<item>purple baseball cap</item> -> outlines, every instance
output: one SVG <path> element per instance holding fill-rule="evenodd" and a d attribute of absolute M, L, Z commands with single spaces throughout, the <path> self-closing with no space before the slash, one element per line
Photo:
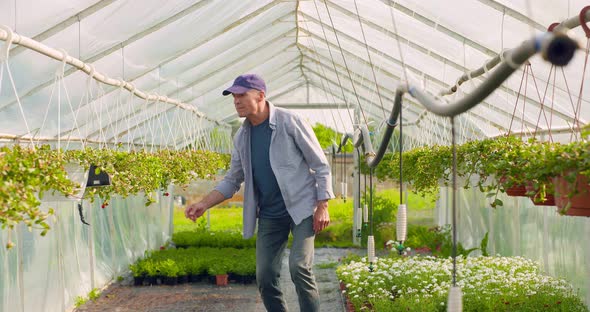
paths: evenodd
<path fill-rule="evenodd" d="M 266 92 L 266 86 L 264 80 L 256 74 L 245 74 L 237 77 L 234 81 L 233 85 L 223 91 L 222 95 L 226 96 L 230 94 L 242 94 L 252 89 L 256 89 L 257 90 Z"/>

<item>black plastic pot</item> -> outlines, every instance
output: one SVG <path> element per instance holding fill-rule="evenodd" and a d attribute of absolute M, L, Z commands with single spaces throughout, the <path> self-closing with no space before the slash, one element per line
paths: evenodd
<path fill-rule="evenodd" d="M 188 279 L 189 279 L 189 283 L 196 283 L 201 282 L 204 276 L 201 274 L 189 274 Z"/>
<path fill-rule="evenodd" d="M 142 286 L 144 281 L 144 277 L 142 276 L 134 276 L 134 286 Z"/>
<path fill-rule="evenodd" d="M 163 278 L 163 284 L 168 285 L 177 285 L 178 283 L 178 278 L 176 277 L 172 277 L 166 276 L 164 277 Z"/>
<path fill-rule="evenodd" d="M 189 282 L 189 276 L 187 275 L 181 275 L 183 276 L 178 276 L 178 284 L 184 284 Z"/>
<path fill-rule="evenodd" d="M 252 284 L 255 279 L 255 275 L 236 275 L 236 280 L 238 283 L 245 284 Z"/>
<path fill-rule="evenodd" d="M 144 279 L 144 285 L 148 286 L 152 285 L 156 285 L 157 283 L 157 278 L 154 276 L 146 276 Z"/>

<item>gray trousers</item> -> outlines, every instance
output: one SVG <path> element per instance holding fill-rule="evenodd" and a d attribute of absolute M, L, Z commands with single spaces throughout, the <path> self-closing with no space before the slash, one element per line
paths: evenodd
<path fill-rule="evenodd" d="M 288 241 L 289 232 L 294 236 L 289 258 L 289 267 L 291 278 L 295 286 L 301 311 L 309 312 L 319 311 L 319 295 L 312 269 L 314 253 L 314 243 L 315 235 L 313 229 L 313 215 L 302 221 L 299 225 L 295 225 L 290 217 L 275 219 L 259 219 L 256 246 L 256 280 L 263 303 L 268 311 L 288 311 L 280 286 L 280 275 L 283 253 Z"/>

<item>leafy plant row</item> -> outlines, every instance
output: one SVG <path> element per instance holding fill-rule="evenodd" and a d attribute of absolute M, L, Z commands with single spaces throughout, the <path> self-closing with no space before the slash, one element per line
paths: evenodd
<path fill-rule="evenodd" d="M 237 231 L 217 231 L 215 232 L 202 229 L 195 231 L 187 231 L 177 232 L 173 234 L 172 240 L 176 246 L 180 248 L 197 247 L 214 247 L 218 248 L 230 246 L 234 248 L 255 248 L 256 244 L 256 238 L 244 239 L 243 238 L 241 233 Z"/>
<path fill-rule="evenodd" d="M 95 165 L 97 172 L 104 171 L 111 176 L 111 186 L 87 189 L 83 197 L 92 201 L 98 196 L 107 204 L 113 193 L 124 197 L 142 192 L 147 196 L 146 206 L 153 201 L 150 194 L 159 189 L 165 188 L 172 183 L 182 186 L 197 178 L 210 178 L 220 169 L 227 168 L 229 161 L 229 156 L 207 151 L 170 151 L 166 150 L 154 152 L 140 151 L 122 151 L 88 148 L 81 150 L 61 151 L 52 149 L 48 146 L 42 146 L 34 149 L 15 146 L 11 147 L 0 147 L 0 209 L 0 224 L 2 228 L 11 228 L 22 222 L 30 228 L 38 228 L 42 230 L 41 235 L 45 235 L 50 228 L 46 221 L 49 215 L 54 213 L 53 208 L 44 213 L 39 208 L 44 193 L 53 192 L 66 196 L 75 194 L 80 186 L 71 182 L 64 167 L 69 164 L 81 165 L 87 171 L 91 165 Z M 11 247 L 13 243 L 9 242 L 7 247 Z"/>
<path fill-rule="evenodd" d="M 209 275 L 213 276 L 225 274 L 233 274 L 241 276 L 255 276 L 256 269 L 255 252 L 255 248 L 246 248 L 242 249 L 230 248 L 208 248 L 210 247 L 198 248 L 191 247 L 184 249 L 168 249 L 151 252 L 146 257 L 129 266 L 134 278 L 178 277 L 186 276 L 190 279 L 197 276 Z"/>
<path fill-rule="evenodd" d="M 570 184 L 574 184 L 577 174 L 590 177 L 590 143 L 585 140 L 564 144 L 560 143 L 540 142 L 533 139 L 524 141 L 519 138 L 510 136 L 492 139 L 468 142 L 457 147 L 457 175 L 463 178 L 463 188 L 478 187 L 483 192 L 487 192 L 489 197 L 493 197 L 492 206 L 502 205 L 501 201 L 494 196 L 499 191 L 503 192 L 512 186 L 529 183 L 533 185 L 534 195 L 542 200 L 548 193 L 553 194 L 553 178 L 564 176 Z M 450 185 L 452 178 L 452 150 L 450 146 L 430 146 L 417 148 L 403 153 L 403 166 L 402 170 L 404 181 L 410 185 L 415 191 L 422 193 L 430 193 L 437 192 L 440 184 Z M 389 179 L 399 181 L 399 153 L 386 155 L 375 171 L 376 176 L 382 180 Z"/>

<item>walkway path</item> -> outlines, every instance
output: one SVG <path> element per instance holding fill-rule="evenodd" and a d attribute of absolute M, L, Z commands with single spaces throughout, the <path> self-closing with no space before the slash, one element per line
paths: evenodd
<path fill-rule="evenodd" d="M 225 287 L 218 287 L 207 283 L 187 284 L 172 286 L 162 286 L 138 287 L 128 286 L 132 281 L 129 277 L 121 283 L 116 283 L 107 288 L 96 302 L 90 302 L 75 310 L 79 312 L 93 312 L 104 311 L 127 312 L 135 311 L 156 312 L 180 312 L 199 311 L 224 312 L 228 311 L 237 312 L 252 312 L 265 311 L 255 284 L 248 285 L 232 284 Z M 339 283 L 335 273 L 335 265 L 320 269 L 321 265 L 333 264 L 352 250 L 349 249 L 321 248 L 316 249 L 314 271 L 320 292 L 322 312 L 338 312 L 345 311 L 343 302 L 339 290 Z M 288 249 L 284 257 L 281 275 L 281 281 L 287 303 L 290 311 L 294 312 L 299 311 L 296 293 L 288 271 Z"/>

